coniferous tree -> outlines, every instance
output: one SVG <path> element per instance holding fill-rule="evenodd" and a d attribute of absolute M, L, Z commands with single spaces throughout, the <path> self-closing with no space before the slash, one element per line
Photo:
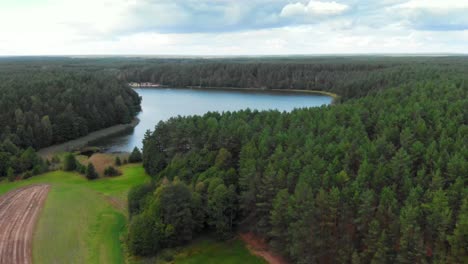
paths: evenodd
<path fill-rule="evenodd" d="M 134 163 L 141 162 L 142 160 L 142 155 L 140 151 L 136 146 L 131 153 L 128 159 L 129 164 L 130 163 Z"/>
<path fill-rule="evenodd" d="M 279 191 L 275 198 L 273 202 L 273 206 L 270 214 L 271 230 L 268 235 L 271 237 L 271 243 L 273 247 L 276 251 L 280 252 L 285 255 L 287 254 L 287 249 L 283 246 L 288 243 L 288 238 L 289 234 L 288 229 L 290 221 L 289 209 L 289 195 L 287 190 L 285 189 Z"/>
<path fill-rule="evenodd" d="M 93 164 L 90 162 L 89 161 L 86 171 L 86 178 L 90 180 L 93 180 L 98 178 L 98 175 Z"/>
<path fill-rule="evenodd" d="M 70 153 L 69 153 L 65 156 L 64 161 L 63 169 L 66 171 L 74 171 L 77 167 L 77 162 L 74 154 Z"/>
<path fill-rule="evenodd" d="M 394 83 L 390 85 L 361 80 L 346 88 L 336 88 L 344 98 L 340 103 L 326 107 L 294 110 L 290 112 L 244 110 L 231 113 L 208 113 L 202 116 L 172 118 L 157 125 L 154 131 L 146 132 L 143 148 L 143 166 L 158 184 L 135 201 L 139 208 L 134 215 L 155 220 L 159 217 L 148 213 L 157 199 L 150 194 L 159 187 L 177 179 L 187 185 L 192 195 L 190 209 L 193 225 L 191 230 L 212 232 L 217 238 L 227 238 L 226 234 L 236 229 L 255 233 L 263 238 L 294 263 L 464 263 L 464 225 L 466 206 L 464 147 L 466 125 L 464 121 L 467 87 L 468 75 L 455 67 L 447 71 L 437 66 L 412 65 L 412 74 L 400 70 L 379 80 Z M 167 233 L 161 231 L 152 235 L 158 238 L 157 251 L 174 244 L 164 244 L 164 234 L 173 234 L 174 230 L 170 226 Z M 323 85 L 320 81 L 330 77 L 319 77 L 313 82 L 316 87 Z M 290 70 L 289 74 L 302 78 L 291 68 L 284 67 Z M 162 225 L 153 225 L 153 230 L 158 230 Z M 135 220 L 145 226 L 143 220 Z"/>
<path fill-rule="evenodd" d="M 448 240 L 451 246 L 451 253 L 450 258 L 449 256 L 450 261 L 462 263 L 466 263 L 468 260 L 468 240 L 466 239 L 468 236 L 468 199 L 465 198 L 459 213 L 456 225 L 452 235 L 450 236 Z"/>

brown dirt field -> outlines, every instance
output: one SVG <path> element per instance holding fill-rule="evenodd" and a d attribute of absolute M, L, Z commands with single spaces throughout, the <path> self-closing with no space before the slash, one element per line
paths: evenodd
<path fill-rule="evenodd" d="M 8 264 L 17 263 L 28 264 L 32 263 L 32 241 L 33 233 L 39 213 L 43 206 L 50 187 L 44 184 L 40 184 L 17 189 L 9 192 L 0 197 L 0 264 Z"/>
<path fill-rule="evenodd" d="M 114 166 L 117 170 L 118 168 L 115 164 L 115 160 L 116 156 L 118 156 L 123 160 L 124 158 L 128 158 L 128 154 L 114 154 L 100 153 L 96 153 L 91 156 L 87 161 L 81 162 L 82 164 L 87 165 L 90 161 L 94 166 L 98 174 L 102 177 L 104 176 L 104 171 L 107 167 L 112 166 Z"/>
<path fill-rule="evenodd" d="M 257 256 L 261 257 L 265 260 L 270 264 L 288 264 L 288 262 L 281 256 L 277 254 L 276 254 L 270 250 L 266 242 L 261 238 L 250 232 L 248 233 L 244 233 L 240 234 L 240 238 L 247 244 L 247 247 L 251 253 Z"/>

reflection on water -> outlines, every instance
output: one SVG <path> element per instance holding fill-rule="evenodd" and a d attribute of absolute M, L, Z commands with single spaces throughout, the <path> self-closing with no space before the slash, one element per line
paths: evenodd
<path fill-rule="evenodd" d="M 126 151 L 130 151 L 136 146 L 141 147 L 144 134 L 148 129 L 153 130 L 159 121 L 163 121 L 175 116 L 200 115 L 210 111 L 233 111 L 247 108 L 261 110 L 276 109 L 282 111 L 290 111 L 295 108 L 319 106 L 331 103 L 332 98 L 328 96 L 302 93 L 268 92 L 243 91 L 231 90 L 204 90 L 182 89 L 158 88 L 134 89 L 142 98 L 142 111 L 138 116 L 140 122 L 134 130 L 124 135 L 116 136 L 97 142 L 96 145 L 105 149 L 109 152 Z"/>

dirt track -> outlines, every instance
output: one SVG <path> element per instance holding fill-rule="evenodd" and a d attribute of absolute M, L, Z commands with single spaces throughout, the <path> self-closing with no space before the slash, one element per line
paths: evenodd
<path fill-rule="evenodd" d="M 21 263 L 28 264 L 32 263 L 32 237 L 37 218 L 46 198 L 50 187 L 48 185 L 41 184 L 26 187 L 14 190 L 7 193 L 0 197 L 0 264 L 4 264 Z"/>
<path fill-rule="evenodd" d="M 241 233 L 240 237 L 247 245 L 247 247 L 251 253 L 260 257 L 264 259 L 267 263 L 272 264 L 288 264 L 288 261 L 280 255 L 276 254 L 270 250 L 267 243 L 261 238 L 257 236 L 252 233 Z"/>

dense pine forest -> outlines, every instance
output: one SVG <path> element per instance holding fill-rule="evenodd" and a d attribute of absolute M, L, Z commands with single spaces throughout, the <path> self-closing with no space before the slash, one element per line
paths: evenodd
<path fill-rule="evenodd" d="M 16 175 L 23 172 L 28 172 L 36 174 L 46 169 L 44 162 L 36 155 L 34 150 L 83 136 L 93 131 L 118 124 L 129 123 L 140 110 L 140 99 L 136 93 L 113 75 L 102 72 L 97 73 L 76 69 L 63 69 L 55 68 L 49 69 L 47 62 L 40 67 L 35 65 L 33 61 L 24 62 L 16 60 L 12 63 L 4 59 L 0 64 L 0 177 Z"/>
<path fill-rule="evenodd" d="M 130 253 L 137 255 L 156 255 L 164 249 L 185 244 L 208 232 L 223 241 L 240 233 L 248 232 L 266 240 L 273 250 L 295 263 L 468 263 L 468 59 L 464 57 L 326 57 L 215 58 L 32 58 L 0 58 L 0 177 L 23 173 L 24 178 L 47 170 L 47 164 L 34 153 L 39 148 L 76 138 L 102 128 L 130 121 L 140 109 L 140 99 L 126 82 L 152 82 L 175 87 L 207 87 L 318 90 L 336 93 L 339 97 L 332 106 L 297 109 L 291 112 L 242 110 L 238 112 L 210 113 L 203 116 L 177 117 L 158 124 L 145 135 L 142 157 L 144 169 L 154 178 L 151 182 L 132 189 L 128 198 L 131 221 L 127 241 Z"/>
<path fill-rule="evenodd" d="M 296 263 L 468 263 L 468 63 L 465 58 L 428 58 L 424 59 L 398 59 L 317 63 L 237 62 L 180 65 L 181 70 L 171 64 L 150 66 L 147 71 L 134 71 L 129 80 L 160 81 L 167 84 L 215 86 L 266 87 L 327 90 L 342 95 L 342 102 L 332 106 L 299 109 L 289 112 L 244 110 L 239 112 L 209 113 L 203 116 L 177 117 L 158 124 L 154 130 L 145 135 L 142 164 L 155 181 L 135 188 L 129 194 L 129 208 L 132 219 L 129 229 L 128 243 L 131 253 L 139 255 L 155 255 L 163 249 L 187 243 L 202 233 L 212 232 L 220 239 L 227 239 L 239 232 L 251 232 L 266 239 L 273 249 Z M 192 72 L 192 78 L 182 79 L 186 71 Z M 195 68 L 202 69 L 193 74 Z"/>
<path fill-rule="evenodd" d="M 125 82 L 149 82 L 158 83 L 171 87 L 184 87 L 189 86 L 202 87 L 244 88 L 317 90 L 332 92 L 340 95 L 342 99 L 358 98 L 377 92 L 389 87 L 394 87 L 409 80 L 437 80 L 443 73 L 454 73 L 467 68 L 466 57 L 390 57 L 368 56 L 323 56 L 315 57 L 302 56 L 290 57 L 274 56 L 272 57 L 182 58 L 146 57 L 114 57 L 92 58 L 44 57 L 4 58 L 0 61 L 0 68 L 39 68 L 45 70 L 68 70 L 92 73 L 98 72 L 112 75 Z"/>
<path fill-rule="evenodd" d="M 457 57 L 441 58 L 420 58 L 340 57 L 299 57 L 295 58 L 250 58 L 203 60 L 147 60 L 136 62 L 120 67 L 119 72 L 119 78 L 134 82 L 151 82 L 176 87 L 194 86 L 199 87 L 219 87 L 228 88 L 233 87 L 271 89 L 290 89 L 326 91 L 338 94 L 345 99 L 361 97 L 373 92 L 377 92 L 388 87 L 396 86 L 409 80 L 430 80 L 438 78 L 440 70 L 456 69 L 460 67 L 466 67 L 466 61 Z"/>

